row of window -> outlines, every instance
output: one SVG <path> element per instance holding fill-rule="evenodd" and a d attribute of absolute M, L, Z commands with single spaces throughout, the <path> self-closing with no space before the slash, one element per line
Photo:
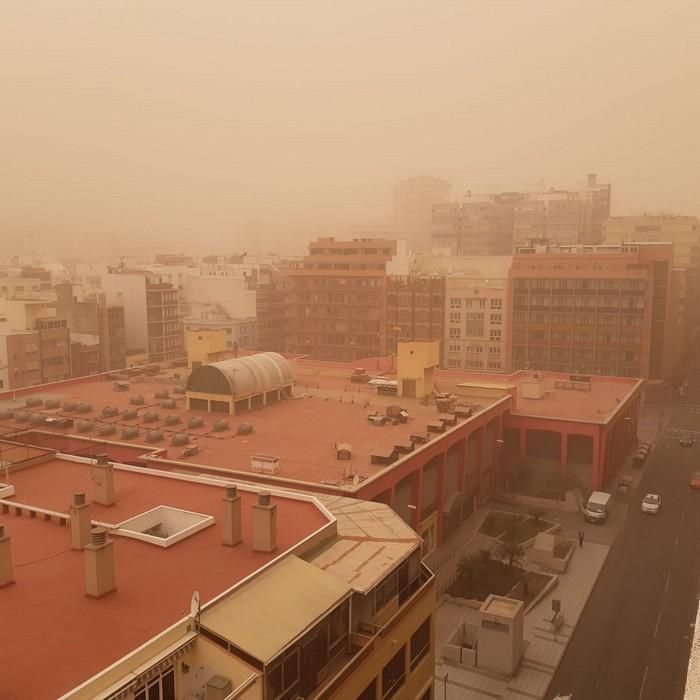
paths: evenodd
<path fill-rule="evenodd" d="M 486 309 L 488 307 L 493 310 L 498 310 L 503 308 L 503 300 L 500 298 L 478 298 L 478 299 L 467 297 L 450 297 L 450 309 L 459 309 L 463 308 L 468 309 Z"/>
<path fill-rule="evenodd" d="M 610 315 L 597 315 L 577 313 L 578 314 L 562 314 L 543 312 L 529 312 L 516 311 L 513 315 L 514 325 L 527 323 L 540 324 L 567 325 L 612 326 L 642 326 L 642 316 Z"/>
<path fill-rule="evenodd" d="M 491 328 L 489 331 L 489 339 L 492 341 L 499 341 L 502 337 L 502 330 L 498 328 Z M 462 337 L 462 328 L 449 328 L 449 338 L 454 339 L 458 339 Z M 473 329 L 471 333 L 468 327 L 463 337 L 477 337 L 483 335 L 483 328 L 478 332 L 473 332 L 479 329 Z"/>
<path fill-rule="evenodd" d="M 532 330 L 526 333 L 525 329 L 516 328 L 513 333 L 514 342 L 522 342 L 528 340 L 537 342 L 550 341 L 556 344 L 570 344 L 572 341 L 577 344 L 614 344 L 621 343 L 625 345 L 637 345 L 641 344 L 641 334 L 593 333 L 578 332 L 572 333 L 555 331 L 549 332 L 542 330 Z"/>
<path fill-rule="evenodd" d="M 407 676 L 414 671 L 421 661 L 429 652 L 431 640 L 431 618 L 429 617 L 423 622 L 413 634 L 408 645 L 409 658 L 406 660 L 407 644 L 401 647 L 384 667 L 381 674 L 381 678 L 374 678 L 356 700 L 388 700 L 396 695 L 404 684 Z M 380 679 L 382 685 L 378 688 Z M 428 692 L 427 697 L 431 697 Z"/>
<path fill-rule="evenodd" d="M 447 365 L 449 368 L 460 369 L 467 369 L 482 370 L 486 369 L 493 370 L 503 370 L 502 360 L 489 358 L 486 362 L 479 359 L 467 358 L 463 360 L 457 359 L 447 359 Z"/>
<path fill-rule="evenodd" d="M 514 297 L 514 308 L 536 307 L 549 308 L 587 308 L 613 312 L 619 309 L 626 311 L 643 310 L 645 303 L 644 297 L 634 297 L 626 298 L 599 296 L 577 296 L 573 299 L 565 297 L 533 296 L 527 296 L 517 293 Z"/>
<path fill-rule="evenodd" d="M 491 313 L 489 317 L 490 323 L 494 325 L 502 325 L 502 313 Z M 449 319 L 451 323 L 461 323 L 462 319 L 462 313 L 458 311 L 452 311 L 450 314 Z M 466 321 L 484 321 L 484 314 L 465 314 Z"/>
<path fill-rule="evenodd" d="M 613 290 L 643 290 L 647 287 L 645 280 L 609 279 L 515 279 L 514 284 L 515 290 L 523 290 L 527 289 L 536 290 L 554 289 L 555 290 L 581 290 L 585 291 L 602 290 L 612 291 Z"/>

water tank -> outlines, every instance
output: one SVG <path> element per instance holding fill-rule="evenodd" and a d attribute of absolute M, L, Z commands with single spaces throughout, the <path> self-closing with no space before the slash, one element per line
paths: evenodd
<path fill-rule="evenodd" d="M 112 417 L 118 415 L 118 410 L 116 406 L 105 406 L 102 410 L 102 415 L 106 417 Z"/>
<path fill-rule="evenodd" d="M 137 418 L 138 416 L 138 411 L 135 409 L 126 409 L 122 415 L 123 419 L 128 420 L 132 420 Z"/>
<path fill-rule="evenodd" d="M 254 425 L 245 422 L 238 425 L 236 431 L 240 435 L 248 435 L 254 433 Z"/>
<path fill-rule="evenodd" d="M 146 435 L 146 442 L 151 443 L 158 442 L 163 440 L 163 435 L 162 431 L 158 430 L 150 430 Z"/>
<path fill-rule="evenodd" d="M 188 423 L 188 427 L 191 428 L 197 428 L 201 427 L 205 424 L 204 423 L 203 419 L 199 416 L 193 416 L 189 419 Z"/>
<path fill-rule="evenodd" d="M 96 433 L 101 436 L 106 436 L 115 434 L 117 429 L 113 423 L 101 424 L 103 425 L 98 426 Z"/>
<path fill-rule="evenodd" d="M 91 432 L 94 428 L 94 422 L 89 420 L 83 420 L 78 423 L 77 429 L 79 433 Z"/>
<path fill-rule="evenodd" d="M 154 396 L 155 398 L 160 399 L 165 399 L 169 398 L 169 391 L 166 389 L 160 389 L 156 391 L 155 390 Z"/>
<path fill-rule="evenodd" d="M 170 414 L 165 417 L 165 424 L 168 425 L 175 425 L 181 422 L 181 417 L 177 414 Z"/>
<path fill-rule="evenodd" d="M 229 425 L 228 420 L 224 419 L 219 419 L 214 422 L 213 427 L 213 431 L 220 432 L 228 429 Z"/>
<path fill-rule="evenodd" d="M 183 385 L 175 385 L 173 388 L 173 392 L 174 394 L 183 395 L 186 393 L 186 387 Z"/>
<path fill-rule="evenodd" d="M 43 405 L 43 400 L 39 397 L 35 396 L 29 396 L 25 401 L 25 407 L 35 407 Z"/>
<path fill-rule="evenodd" d="M 24 411 L 17 411 L 14 416 L 16 421 L 20 423 L 25 423 L 29 421 L 29 413 Z"/>
<path fill-rule="evenodd" d="M 89 403 L 88 403 L 83 402 L 79 403 L 76 409 L 78 413 L 88 413 L 92 411 L 92 405 Z"/>
<path fill-rule="evenodd" d="M 154 411 L 146 411 L 143 415 L 143 422 L 148 423 L 155 422 L 159 420 L 159 414 Z"/>
<path fill-rule="evenodd" d="M 145 401 L 144 397 L 142 395 L 138 394 L 131 397 L 130 398 L 130 403 L 133 405 L 144 405 Z"/>
<path fill-rule="evenodd" d="M 160 407 L 164 409 L 173 409 L 177 407 L 176 401 L 173 399 L 167 399 L 160 402 Z"/>
<path fill-rule="evenodd" d="M 189 442 L 189 438 L 187 434 L 183 433 L 177 433 L 172 436 L 171 441 L 171 445 L 176 446 L 184 446 Z"/>
<path fill-rule="evenodd" d="M 139 436 L 139 431 L 138 427 L 134 426 L 130 426 L 123 429 L 121 433 L 123 439 L 133 439 Z"/>
<path fill-rule="evenodd" d="M 48 399 L 45 403 L 45 407 L 48 409 L 56 409 L 60 407 L 60 401 L 57 399 Z"/>
<path fill-rule="evenodd" d="M 72 401 L 65 401 L 63 404 L 63 411 L 66 412 L 75 412 L 77 409 L 78 405 L 76 402 Z"/>
<path fill-rule="evenodd" d="M 0 410 L 0 420 L 9 420 L 13 418 L 14 417 L 14 413 L 15 412 L 10 409 L 2 409 L 4 410 Z"/>

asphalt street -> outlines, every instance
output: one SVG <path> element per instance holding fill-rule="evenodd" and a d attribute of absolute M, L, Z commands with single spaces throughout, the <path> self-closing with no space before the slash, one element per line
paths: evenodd
<path fill-rule="evenodd" d="M 700 490 L 689 489 L 691 471 L 700 470 L 700 379 L 699 375 L 692 378 L 683 398 L 674 402 L 668 427 L 653 449 L 639 487 L 631 501 L 625 525 L 616 540 L 552 683 L 549 696 L 572 693 L 575 700 L 675 700 L 683 697 L 686 671 L 700 584 Z M 662 495 L 662 508 L 658 515 L 642 514 L 640 500 L 649 492 Z M 690 448 L 681 448 L 678 437 L 687 435 L 695 431 L 696 443 Z"/>

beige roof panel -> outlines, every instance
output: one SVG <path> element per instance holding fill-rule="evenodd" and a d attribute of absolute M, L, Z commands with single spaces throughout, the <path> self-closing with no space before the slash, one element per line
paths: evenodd
<path fill-rule="evenodd" d="M 352 590 L 348 584 L 295 556 L 288 556 L 265 573 L 257 577 L 248 585 L 224 598 L 202 613 L 200 624 L 262 662 L 268 663 L 285 647 L 344 599 Z"/>

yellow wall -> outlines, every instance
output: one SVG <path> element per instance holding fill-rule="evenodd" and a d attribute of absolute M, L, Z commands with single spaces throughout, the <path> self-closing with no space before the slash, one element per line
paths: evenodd
<path fill-rule="evenodd" d="M 384 631 L 377 639 L 372 653 L 360 663 L 345 683 L 331 696 L 332 700 L 346 700 L 357 697 L 369 685 L 373 678 L 377 678 L 377 699 L 382 697 L 381 679 L 384 666 L 391 660 L 401 646 L 405 646 L 405 682 L 393 697 L 397 700 L 415 700 L 432 682 L 435 659 L 435 614 L 436 600 L 434 582 L 430 582 L 415 598 L 411 608 L 393 625 L 390 620 Z M 413 671 L 410 668 L 410 637 L 429 616 L 431 619 L 430 646 L 427 653 Z"/>
<path fill-rule="evenodd" d="M 405 387 L 404 380 L 409 381 L 415 380 L 415 397 L 421 398 L 431 393 L 434 389 L 434 368 L 439 364 L 440 352 L 440 341 L 418 341 L 398 342 L 398 362 L 397 366 L 398 396 L 409 395 L 404 392 Z"/>
<path fill-rule="evenodd" d="M 186 344 L 188 363 L 188 368 L 192 369 L 192 363 L 197 362 L 204 364 L 208 363 L 212 361 L 212 357 L 219 353 L 225 352 L 227 348 L 226 335 L 224 329 L 206 329 L 202 330 L 188 330 L 186 333 Z"/>

